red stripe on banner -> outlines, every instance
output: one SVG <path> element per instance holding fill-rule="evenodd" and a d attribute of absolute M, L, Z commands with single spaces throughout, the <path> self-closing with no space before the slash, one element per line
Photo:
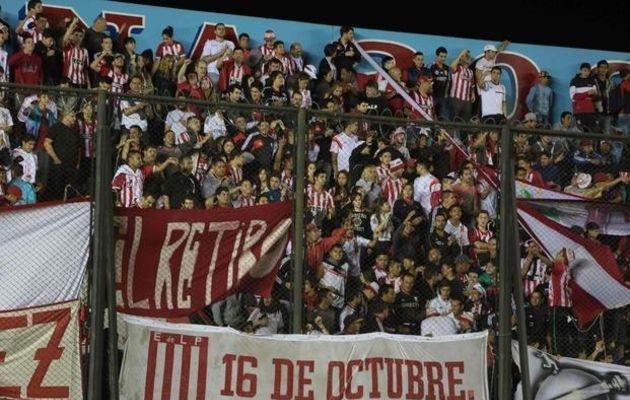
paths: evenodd
<path fill-rule="evenodd" d="M 190 374 L 191 348 L 190 344 L 184 344 L 183 349 L 181 368 L 181 376 L 180 383 L 179 400 L 188 400 L 188 390 Z"/>
<path fill-rule="evenodd" d="M 166 352 L 164 364 L 164 372 L 162 388 L 162 400 L 169 400 L 171 397 L 173 369 L 174 351 L 174 344 L 166 342 Z"/>
<path fill-rule="evenodd" d="M 537 212 L 534 208 L 521 201 L 517 201 L 517 208 L 527 213 L 532 218 L 548 226 L 560 234 L 569 238 L 579 244 L 587 250 L 598 264 L 601 270 L 606 272 L 614 279 L 623 283 L 623 273 L 617 263 L 613 253 L 608 246 L 602 245 L 589 240 L 575 233 L 569 229 Z M 542 245 L 543 241 L 538 242 Z M 551 256 L 556 256 L 551 254 Z"/>
<path fill-rule="evenodd" d="M 573 281 L 570 281 L 569 285 L 571 289 L 571 294 L 573 302 L 573 309 L 578 319 L 578 324 L 581 328 L 585 327 L 588 323 L 596 318 L 600 314 L 606 310 L 606 307 L 600 303 L 597 299 L 592 296 Z"/>
<path fill-rule="evenodd" d="M 196 400 L 203 400 L 205 399 L 207 367 L 208 351 L 208 338 L 203 338 L 199 350 L 198 372 L 197 385 L 197 389 Z"/>
<path fill-rule="evenodd" d="M 0 330 L 6 330 L 25 327 L 28 325 L 28 319 L 26 315 L 21 316 L 11 317 L 6 317 L 0 318 Z"/>
<path fill-rule="evenodd" d="M 144 400 L 152 400 L 153 398 L 154 387 L 156 367 L 157 357 L 157 347 L 158 343 L 155 338 L 156 332 L 151 330 L 150 336 L 147 360 L 147 373 L 145 381 L 145 393 Z"/>

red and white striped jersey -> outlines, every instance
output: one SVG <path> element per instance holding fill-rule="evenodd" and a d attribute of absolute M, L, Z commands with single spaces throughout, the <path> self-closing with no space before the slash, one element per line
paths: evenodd
<path fill-rule="evenodd" d="M 294 182 L 293 174 L 289 171 L 283 170 L 281 173 L 280 178 L 281 182 L 281 186 L 285 187 L 288 189 L 292 189 L 293 187 L 293 180 Z"/>
<path fill-rule="evenodd" d="M 284 75 L 287 76 L 293 75 L 295 71 L 293 68 L 293 65 L 289 57 L 285 56 L 280 56 L 282 57 L 276 57 L 281 61 L 282 65 L 282 70 Z"/>
<path fill-rule="evenodd" d="M 395 178 L 389 177 L 383 181 L 382 188 L 382 193 L 387 200 L 391 207 L 393 207 L 394 203 L 399 197 L 402 191 L 404 184 L 402 178 Z"/>
<path fill-rule="evenodd" d="M 229 169 L 229 173 L 232 180 L 236 185 L 239 185 L 243 178 L 243 171 L 241 167 L 236 167 L 230 164 Z"/>
<path fill-rule="evenodd" d="M 432 95 L 427 95 L 425 96 L 418 92 L 412 90 L 411 94 L 413 98 L 422 110 L 432 118 L 435 116 L 434 109 L 434 101 Z M 423 115 L 415 109 L 411 109 L 411 117 L 414 118 L 423 120 L 425 119 Z"/>
<path fill-rule="evenodd" d="M 113 93 L 124 93 L 125 91 L 124 89 L 126 84 L 128 83 L 129 78 L 128 74 L 120 72 L 115 72 L 112 68 L 107 74 L 108 77 L 112 78 L 112 83 L 110 91 Z"/>
<path fill-rule="evenodd" d="M 141 168 L 134 171 L 126 164 L 119 167 L 112 181 L 112 188 L 118 192 L 118 196 L 119 202 L 122 207 L 129 208 L 135 206 L 140 198 L 142 197 L 143 189 L 143 176 Z"/>
<path fill-rule="evenodd" d="M 43 31 L 41 32 L 35 29 L 32 33 L 32 38 L 33 36 L 34 43 L 41 42 L 43 39 Z"/>
<path fill-rule="evenodd" d="M 450 92 L 450 97 L 469 102 L 473 100 L 474 76 L 473 71 L 469 68 L 458 65 L 456 71 L 452 73 Z"/>
<path fill-rule="evenodd" d="M 171 55 L 177 57 L 175 58 L 185 55 L 185 52 L 182 44 L 174 40 L 172 44 L 168 45 L 163 42 L 159 44 L 156 50 L 156 58 L 161 58 L 166 55 Z"/>
<path fill-rule="evenodd" d="M 71 84 L 78 85 L 87 85 L 87 73 L 89 62 L 89 56 L 87 51 L 84 47 L 71 45 L 67 45 L 64 49 L 63 54 L 63 75 L 68 78 Z"/>
<path fill-rule="evenodd" d="M 473 244 L 478 241 L 485 242 L 487 243 L 490 238 L 494 236 L 493 232 L 489 230 L 481 230 L 480 228 L 476 227 L 469 230 L 469 241 L 472 245 Z"/>
<path fill-rule="evenodd" d="M 334 201 L 332 195 L 328 192 L 324 190 L 318 191 L 314 188 L 314 185 L 308 185 L 307 190 L 307 207 L 318 211 L 321 210 L 329 211 L 335 208 Z"/>
<path fill-rule="evenodd" d="M 80 134 L 83 139 L 84 143 L 84 148 L 83 153 L 84 157 L 89 158 L 95 158 L 95 145 L 96 123 L 96 119 L 88 122 L 82 119 L 78 119 L 77 124 Z"/>
<path fill-rule="evenodd" d="M 300 57 L 301 58 L 295 58 L 291 56 L 289 56 L 292 67 L 293 72 L 300 72 L 304 70 L 304 59 Z"/>
<path fill-rule="evenodd" d="M 569 283 L 570 277 L 568 265 L 558 262 L 554 262 L 549 288 L 548 301 L 550 307 L 572 307 L 572 302 L 571 291 L 569 287 Z"/>
<path fill-rule="evenodd" d="M 195 178 L 196 178 L 198 182 L 202 183 L 206 176 L 210 168 L 210 164 L 208 159 L 204 157 L 199 157 L 197 161 L 197 164 L 195 174 Z"/>
<path fill-rule="evenodd" d="M 378 179 L 381 184 L 385 181 L 384 180 L 390 177 L 390 173 L 389 168 L 388 166 L 384 166 L 380 165 L 376 167 L 376 171 Z"/>
<path fill-rule="evenodd" d="M 260 45 L 260 50 L 263 56 L 263 57 L 270 56 L 275 57 L 275 52 L 273 48 L 274 47 L 267 47 L 266 45 L 262 45 L 261 47 Z"/>
<path fill-rule="evenodd" d="M 230 69 L 228 77 L 228 84 L 242 84 L 242 80 L 243 76 L 245 73 L 245 69 L 243 64 L 239 65 L 233 64 Z"/>
<path fill-rule="evenodd" d="M 235 201 L 233 203 L 233 207 L 236 208 L 247 207 L 254 206 L 255 204 L 255 197 L 252 195 L 246 197 L 242 195 L 239 195 Z"/>
<path fill-rule="evenodd" d="M 546 274 L 547 266 L 540 259 L 536 258 L 532 263 L 534 265 L 530 265 L 527 275 L 522 278 L 523 286 L 523 292 L 525 297 L 529 297 L 535 290 L 539 285 L 544 284 L 547 280 Z M 521 258 L 521 267 L 524 265 L 526 258 Z"/>

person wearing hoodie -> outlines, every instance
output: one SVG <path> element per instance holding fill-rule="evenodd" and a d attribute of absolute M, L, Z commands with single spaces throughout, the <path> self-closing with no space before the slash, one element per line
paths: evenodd
<path fill-rule="evenodd" d="M 590 64 L 585 62 L 580 65 L 580 73 L 573 78 L 570 83 L 569 92 L 573 107 L 573 113 L 578 124 L 582 129 L 590 131 L 597 131 L 599 127 L 596 109 L 596 101 L 599 97 L 599 92 L 595 79 L 591 74 L 591 68 Z"/>

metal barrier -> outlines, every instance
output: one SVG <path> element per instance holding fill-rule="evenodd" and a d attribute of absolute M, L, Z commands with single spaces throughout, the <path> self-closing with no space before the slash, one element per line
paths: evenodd
<path fill-rule="evenodd" d="M 597 199 L 585 213 L 584 226 L 570 227 L 576 235 L 611 246 L 622 269 L 629 267 L 623 237 L 612 237 L 589 217 L 618 210 L 627 204 L 628 138 L 575 131 L 538 130 L 533 127 L 440 121 L 427 122 L 366 114 L 341 114 L 333 111 L 296 108 L 273 108 L 234 102 L 208 102 L 192 99 L 1 84 L 7 88 L 5 99 L 35 94 L 31 100 L 15 102 L 12 115 L 25 117 L 23 130 L 16 122 L 10 147 L 16 147 L 14 137 L 42 139 L 40 161 L 51 167 L 42 185 L 51 200 L 74 197 L 88 194 L 94 201 L 94 234 L 90 289 L 90 352 L 86 371 L 89 398 L 117 397 L 118 355 L 113 268 L 112 205 L 126 206 L 123 195 L 112 196 L 111 185 L 114 171 L 139 152 L 156 176 L 144 186 L 143 206 L 157 203 L 164 208 L 210 208 L 221 205 L 220 187 L 228 187 L 228 201 L 245 206 L 284 198 L 294 200 L 294 227 L 292 260 L 281 268 L 273 294 L 273 309 L 282 311 L 284 326 L 280 332 L 305 333 L 358 333 L 375 331 L 432 336 L 482 330 L 491 331 L 489 376 L 493 395 L 501 400 L 512 396 L 512 338 L 558 355 L 614 361 L 623 356 L 627 342 L 621 330 L 628 307 L 603 313 L 579 330 L 570 306 L 547 288 L 555 281 L 560 254 L 546 254 L 546 242 L 556 240 L 545 233 L 519 229 L 520 203 L 567 225 L 558 212 L 574 214 L 576 207 L 546 205 L 542 195 Z M 45 101 L 47 91 L 67 100 L 55 112 L 70 130 L 75 114 L 92 113 L 97 129 L 89 138 L 82 130 L 84 143 L 96 140 L 89 166 L 73 165 L 58 173 L 49 138 L 33 120 L 42 112 L 54 114 Z M 259 326 L 248 322 L 247 307 L 258 307 L 259 301 L 243 291 L 190 317 L 193 323 L 218 324 L 254 333 Z M 184 193 L 166 182 L 175 171 L 184 171 L 203 183 L 196 192 Z M 254 138 L 248 122 L 264 136 Z M 521 345 L 521 360 L 526 363 L 526 347 Z M 226 307 L 239 312 L 229 316 L 224 313 Z M 108 378 L 108 389 L 102 386 L 101 376 Z M 528 384 L 523 398 L 532 398 Z"/>

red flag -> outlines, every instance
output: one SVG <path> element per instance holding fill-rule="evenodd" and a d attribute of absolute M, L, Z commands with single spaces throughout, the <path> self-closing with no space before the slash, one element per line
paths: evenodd
<path fill-rule="evenodd" d="M 554 258 L 559 252 L 571 253 L 573 260 L 569 263 L 570 278 L 569 283 L 573 305 L 579 323 L 582 327 L 605 310 L 618 308 L 630 304 L 630 288 L 623 282 L 623 273 L 619 267 L 611 250 L 606 246 L 579 235 L 569 229 L 546 217 L 530 206 L 522 202 L 518 202 L 517 209 L 520 223 L 529 234 L 540 244 L 550 257 Z"/>
<path fill-rule="evenodd" d="M 267 205 L 234 209 L 190 210 L 168 210 L 116 209 L 115 257 L 117 298 L 119 311 L 130 314 L 169 318 L 185 316 L 202 309 L 207 305 L 243 288 L 254 294 L 269 295 L 271 290 L 279 263 L 284 256 L 291 225 L 291 202 L 281 202 Z"/>

